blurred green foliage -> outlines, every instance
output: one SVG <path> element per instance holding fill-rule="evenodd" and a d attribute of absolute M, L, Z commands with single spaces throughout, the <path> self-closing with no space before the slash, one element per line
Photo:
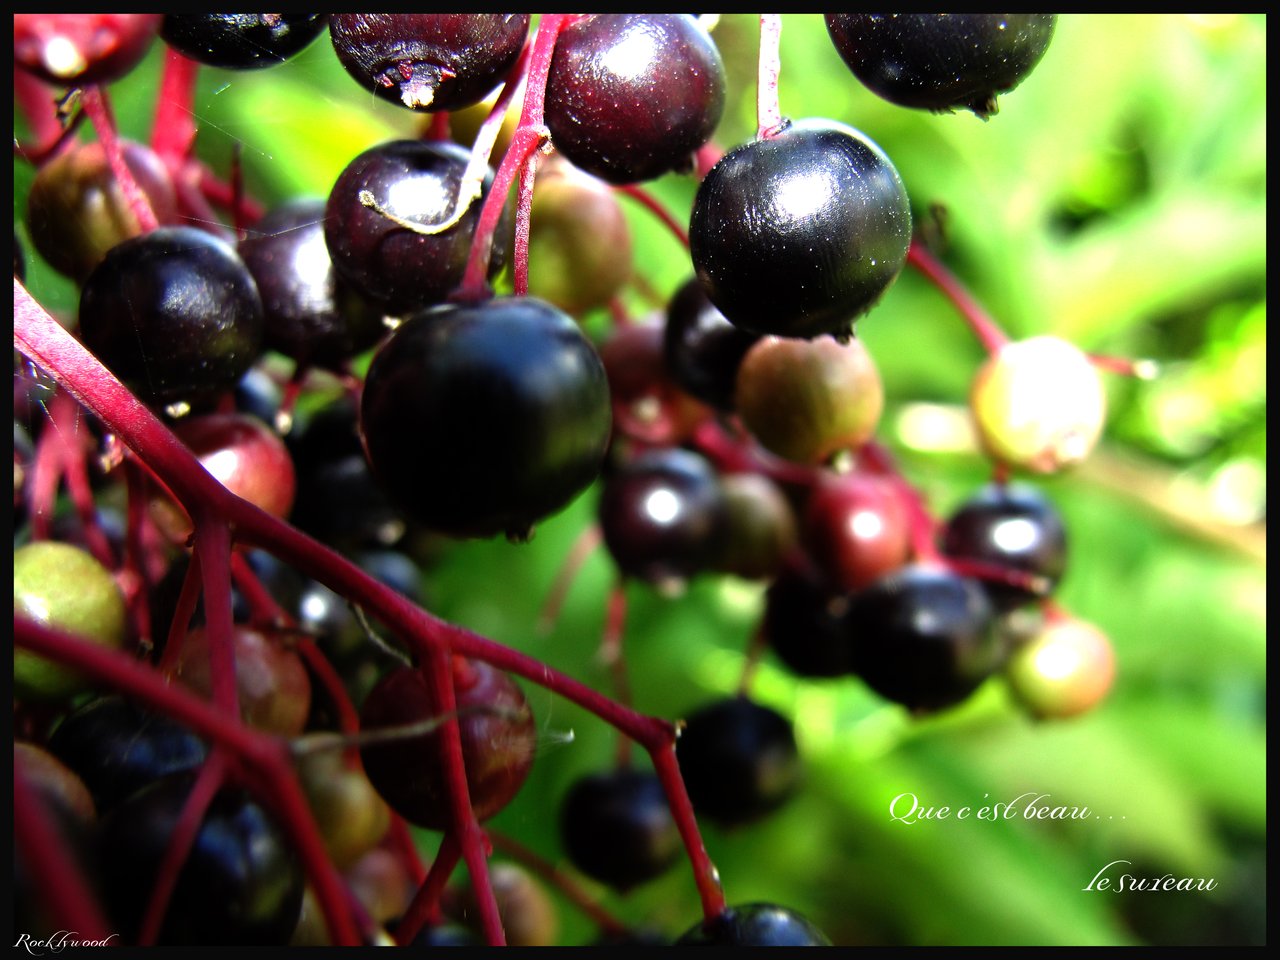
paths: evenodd
<path fill-rule="evenodd" d="M 826 116 L 864 130 L 898 165 L 922 225 L 945 209 L 941 255 L 1011 335 L 1058 334 L 1094 353 L 1159 360 L 1164 374 L 1152 383 L 1109 377 L 1112 411 L 1100 464 L 1042 482 L 1068 521 L 1072 556 L 1060 603 L 1107 632 L 1116 647 L 1120 673 L 1112 697 L 1088 717 L 1039 725 L 1020 715 L 997 680 L 960 708 L 917 721 L 852 681 L 796 681 L 768 656 L 753 681 L 753 694 L 793 717 L 808 773 L 802 794 L 768 822 L 731 832 L 704 829 L 731 903 L 765 899 L 802 909 L 840 944 L 1210 944 L 1265 942 L 1265 528 L 1266 20 L 1263 15 L 1063 15 L 1046 58 L 989 121 L 900 109 L 863 90 L 833 51 L 819 15 L 786 15 L 782 35 L 781 107 L 785 116 Z M 323 195 L 351 157 L 384 138 L 415 135 L 416 117 L 356 89 L 323 39 L 284 68 L 245 75 L 205 70 L 196 107 L 202 157 L 223 173 L 239 151 L 249 192 L 267 202 L 299 194 Z M 452 545 L 426 577 L 431 608 L 605 690 L 611 680 L 596 655 L 614 570 L 599 550 L 585 564 L 551 633 L 537 630 L 538 615 L 560 565 L 594 514 L 592 490 L 520 548 L 501 541 Z M 962 445 L 926 451 L 901 425 L 921 401 L 960 409 L 982 350 L 937 291 L 908 271 L 857 328 L 882 370 L 888 398 L 884 431 L 909 476 L 943 515 L 986 478 L 989 468 Z M 762 585 L 704 578 L 674 601 L 630 583 L 625 647 L 636 708 L 673 719 L 737 686 L 761 608 Z M 557 805 L 573 778 L 613 763 L 616 740 L 596 719 L 539 689 L 529 689 L 544 744 L 526 791 L 493 825 L 558 861 Z M 735 13 L 715 27 L 731 78 L 731 97 L 718 139 L 727 148 L 755 134 L 756 18 Z M 1029 791 L 1090 812 L 1090 819 L 894 822 L 889 805 L 901 793 L 953 808 L 1008 801 Z M 624 199 L 636 232 L 637 314 L 652 309 L 692 272 L 685 252 L 645 212 Z M 699 905 L 687 870 L 678 870 L 624 899 L 601 894 L 620 915 L 676 934 L 696 920 Z M 1139 876 L 1214 877 L 1214 891 L 1119 894 L 1083 890 L 1107 863 Z M 156 56 L 112 93 L 125 135 L 146 139 L 159 62 Z M 45 302 L 72 312 L 75 292 L 35 262 L 30 287 Z M 672 175 L 651 188 L 681 218 L 691 206 L 693 181 Z M 588 942 L 592 928 L 566 905 L 563 926 L 568 942 Z M 15 225 L 31 172 L 15 163 Z"/>

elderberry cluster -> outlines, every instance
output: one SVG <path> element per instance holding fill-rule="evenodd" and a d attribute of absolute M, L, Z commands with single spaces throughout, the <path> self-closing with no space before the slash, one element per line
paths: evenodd
<path fill-rule="evenodd" d="M 1010 472 L 1049 473 L 1086 457 L 1102 430 L 1105 402 L 1091 359 L 1057 337 L 1013 342 L 981 326 L 990 357 L 973 382 L 972 412 L 996 476 L 948 517 L 937 519 L 876 437 L 885 396 L 875 359 L 856 332 L 910 262 L 934 277 L 946 271 L 919 238 L 909 185 L 869 135 L 829 117 L 784 118 L 777 108 L 777 50 L 761 39 L 761 126 L 749 142 L 717 145 L 729 79 L 707 21 L 683 14 L 59 14 L 15 14 L 15 61 L 35 177 L 22 209 L 33 252 L 78 286 L 78 307 L 61 330 L 22 287 L 26 255 L 15 240 L 15 765 L 19 771 L 15 908 L 21 932 L 104 924 L 129 944 L 552 943 L 555 923 L 545 883 L 588 910 L 605 943 L 644 941 L 604 905 L 691 861 L 704 915 L 660 939 L 690 945 L 823 945 L 827 935 L 785 905 L 725 901 L 697 824 L 749 830 L 801 790 L 804 760 L 789 717 L 752 697 L 749 671 L 735 694 L 660 720 L 634 712 L 625 680 L 624 622 L 612 614 L 602 648 L 616 684 L 604 693 L 431 616 L 432 562 L 454 540 L 506 537 L 517 545 L 580 497 L 595 497 L 597 536 L 622 579 L 676 597 L 692 578 L 721 574 L 759 583 L 763 602 L 750 663 L 771 655 L 806 682 L 844 677 L 919 715 L 954 707 L 999 673 L 1033 716 L 1063 717 L 1090 709 L 1108 692 L 1114 668 L 1106 636 L 1047 601 L 1067 569 L 1068 537 L 1052 501 Z M 352 81 L 351 99 L 377 97 L 421 116 L 411 135 L 367 146 L 314 194 L 262 209 L 238 173 L 197 159 L 189 100 L 198 70 L 287 70 L 328 42 Z M 1056 18 L 1039 14 L 828 14 L 829 38 L 858 81 L 902 108 L 990 115 L 1047 53 Z M 564 864 L 551 864 L 480 826 L 518 796 L 534 766 L 542 733 L 531 683 L 567 697 L 619 728 L 619 761 L 570 783 L 554 817 Z M 644 276 L 618 196 L 634 196 L 687 243 L 686 280 L 648 316 L 633 316 L 622 293 Z M 156 48 L 165 76 L 151 145 L 120 138 L 108 94 Z M 666 175 L 697 183 L 690 210 L 666 211 L 643 186 Z M 425 864 L 409 827 L 441 837 Z M 489 846 L 516 862 L 482 876 Z M 460 859 L 472 873 L 471 889 L 445 883 Z M 647 750 L 653 766 L 632 761 L 630 743 Z M 1030 631 L 1009 624 L 1032 610 Z"/>

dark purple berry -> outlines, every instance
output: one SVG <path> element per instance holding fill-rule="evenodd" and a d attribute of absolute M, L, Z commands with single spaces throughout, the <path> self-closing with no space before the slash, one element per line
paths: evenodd
<path fill-rule="evenodd" d="M 800 762 L 791 722 L 778 712 L 741 696 L 718 700 L 689 715 L 676 744 L 677 759 L 695 812 L 724 826 L 736 826 L 759 819 L 785 803 L 796 790 L 800 776 Z"/>
<path fill-rule="evenodd" d="M 160 35 L 170 46 L 186 56 L 203 64 L 233 70 L 260 69 L 280 64 L 306 47 L 324 31 L 329 14 L 271 13 L 165 13 Z"/>
<path fill-rule="evenodd" d="M 848 334 L 856 318 L 876 303 L 904 266 L 913 223 L 906 191 L 894 166 L 878 147 L 852 128 L 827 120 L 803 120 L 789 126 L 773 137 L 752 141 L 729 152 L 709 172 L 697 190 L 690 226 L 690 249 L 696 273 L 711 300 L 731 322 L 751 333 L 810 338 L 826 333 Z"/>
<path fill-rule="evenodd" d="M 644 453 L 610 473 L 603 487 L 598 513 L 605 545 L 622 572 L 656 584 L 678 586 L 693 575 L 713 567 L 720 558 L 728 532 L 728 506 L 719 478 L 708 462 L 698 454 L 678 448 L 659 448 Z"/>
<path fill-rule="evenodd" d="M 287 943 L 299 918 L 304 885 L 302 867 L 283 829 L 243 789 L 225 788 L 214 796 L 177 878 L 158 937 L 160 945 L 282 945 Z M 112 920 L 127 942 L 136 938 L 158 872 L 189 795 L 195 776 L 187 772 L 158 780 L 113 810 L 101 824 L 100 847 L 106 897 Z"/>
<path fill-rule="evenodd" d="M 99 813 L 104 813 L 144 786 L 168 774 L 195 769 L 202 763 L 207 753 L 205 743 L 187 728 L 163 715 L 147 712 L 116 694 L 90 701 L 67 716 L 54 731 L 48 745 L 49 751 L 80 776 L 92 795 Z"/>
<path fill-rule="evenodd" d="M 592 14 L 566 27 L 558 37 L 547 83 L 545 117 L 555 147 L 574 165 L 614 184 L 650 180 L 671 171 L 691 166 L 692 155 L 709 139 L 719 122 L 725 99 L 725 71 L 714 41 L 694 16 L 686 14 Z"/>
<path fill-rule="evenodd" d="M 593 482 L 600 470 L 610 434 L 610 400 L 604 368 L 594 349 L 571 318 L 541 300 L 512 297 L 471 304 L 452 304 L 417 314 L 400 326 L 376 354 L 366 379 L 361 406 L 361 434 L 372 471 L 396 504 L 431 530 L 458 537 L 527 536 L 535 523 L 559 511 Z"/>
<path fill-rule="evenodd" d="M 263 334 L 262 303 L 253 278 L 232 246 L 209 234 L 191 227 L 163 227 L 115 246 L 91 273 L 82 288 L 79 315 L 81 336 L 86 346 L 142 399 L 157 405 L 196 401 L 234 387 L 260 354 Z"/>
<path fill-rule="evenodd" d="M 755 903 L 736 907 L 728 907 L 718 917 L 695 925 L 676 941 L 676 946 L 746 946 L 769 947 L 804 946 L 831 946 L 830 940 L 813 924 L 793 910 L 766 903 Z"/>
<path fill-rule="evenodd" d="M 258 222 L 248 236 L 239 242 L 238 251 L 259 287 L 265 315 L 264 329 L 265 345 L 302 363 L 336 368 L 377 342 L 386 331 L 382 310 L 336 276 L 324 236 L 325 201 L 300 199 L 271 211 Z"/>
<path fill-rule="evenodd" d="M 457 209 L 469 152 L 453 143 L 398 140 L 377 145 L 356 157 L 339 176 L 329 196 L 324 219 L 325 241 L 337 273 L 364 295 L 383 304 L 389 312 L 400 313 L 443 301 L 462 280 L 483 198 L 473 199 L 460 216 Z M 502 245 L 497 242 L 491 262 L 491 275 L 500 270 Z M 488 170 L 481 189 L 486 195 L 492 183 L 493 172 Z M 497 237 L 506 235 L 500 226 Z"/>
<path fill-rule="evenodd" d="M 962 560 L 969 560 L 1042 578 L 1046 589 L 1039 593 L 992 579 L 980 579 L 997 610 L 1005 612 L 1050 593 L 1060 580 L 1066 565 L 1067 539 L 1065 527 L 1057 510 L 1039 490 L 1026 484 L 990 484 L 964 502 L 948 520 L 943 534 L 942 551 L 946 556 Z"/>
<path fill-rule="evenodd" d="M 857 78 L 880 97 L 902 106 L 938 111 L 968 108 L 984 119 L 997 111 L 996 96 L 1015 88 L 1041 60 L 1053 36 L 1056 14 L 881 14 L 845 13 L 825 15 L 828 31 L 840 55 Z"/>
<path fill-rule="evenodd" d="M 624 891 L 664 873 L 681 856 L 682 842 L 660 781 L 653 773 L 624 768 L 583 777 L 573 785 L 564 800 L 560 813 L 560 830 L 566 853 L 579 870 L 617 890 Z"/>
<path fill-rule="evenodd" d="M 848 594 L 836 589 L 816 571 L 789 568 L 776 579 L 766 592 L 762 632 L 768 645 L 789 670 L 802 677 L 819 678 L 842 676 L 852 672 L 853 654 L 845 624 L 850 599 Z"/>
<path fill-rule="evenodd" d="M 733 412 L 737 373 L 747 352 L 759 339 L 758 335 L 749 333 L 730 323 L 710 301 L 700 281 L 695 276 L 678 290 L 668 305 L 664 337 L 664 352 L 670 376 L 688 393 L 724 412 Z"/>
<path fill-rule="evenodd" d="M 357 81 L 383 98 L 419 110 L 457 110 L 480 101 L 503 80 L 515 63 L 526 41 L 530 19 L 529 14 L 444 14 L 359 14 L 332 14 L 330 21 L 331 39 L 341 63 Z"/>
<path fill-rule="evenodd" d="M 882 696 L 918 712 L 937 710 L 963 701 L 1002 665 L 1005 650 L 993 627 L 993 609 L 980 583 L 935 566 L 911 565 L 882 578 L 855 596 L 847 618 L 855 653 L 855 669 L 867 684 Z"/>

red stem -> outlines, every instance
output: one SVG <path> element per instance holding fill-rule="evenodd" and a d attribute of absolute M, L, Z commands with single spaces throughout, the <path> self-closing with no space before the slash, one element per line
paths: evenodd
<path fill-rule="evenodd" d="M 664 788 L 672 814 L 690 857 L 695 881 L 703 908 L 704 918 L 709 920 L 721 915 L 725 908 L 725 900 L 718 873 L 703 844 L 692 806 L 679 770 L 674 742 L 668 745 L 650 749 L 654 770 Z"/>
<path fill-rule="evenodd" d="M 22 617 L 14 617 L 14 643 L 47 659 L 72 666 L 107 687 L 119 690 L 188 727 L 198 735 L 222 746 L 258 770 L 257 786 L 272 803 L 280 824 L 289 834 L 327 919 L 331 940 L 336 944 L 354 945 L 360 943 L 341 879 L 328 857 L 313 816 L 297 782 L 285 742 L 247 728 L 237 717 L 230 716 L 176 684 L 171 684 L 156 671 L 126 653 L 102 647 L 67 632 L 51 628 Z"/>
<path fill-rule="evenodd" d="M 781 14 L 761 14 L 758 72 L 757 107 L 758 139 L 766 139 L 776 135 L 784 127 L 780 109 L 779 92 Z"/>
<path fill-rule="evenodd" d="M 1010 339 L 951 271 L 918 239 L 913 239 L 908 248 L 907 263 L 923 275 L 951 302 L 968 324 L 988 353 L 994 353 Z"/>
<path fill-rule="evenodd" d="M 858 452 L 860 467 L 885 478 L 893 484 L 908 513 L 913 554 L 917 561 L 940 562 L 936 533 L 937 523 L 919 491 L 902 475 L 892 457 L 884 447 L 874 441 L 866 443 Z"/>
<path fill-rule="evenodd" d="M 194 104 L 199 64 L 179 53 L 174 48 L 167 48 L 160 87 L 156 102 L 151 147 L 172 171 L 176 171 L 192 153 L 197 132 Z"/>
<path fill-rule="evenodd" d="M 540 149 L 548 136 L 544 122 L 545 89 L 555 42 L 569 15 L 561 14 L 544 14 L 539 23 L 529 59 L 529 68 L 520 120 L 511 144 L 498 167 L 493 184 L 483 204 L 462 283 L 455 296 L 459 300 L 480 299 L 488 295 L 487 273 L 493 239 L 516 174 L 527 162 L 532 163 L 536 151 Z"/>
<path fill-rule="evenodd" d="M 145 910 L 138 938 L 138 946 L 152 946 L 160 934 L 162 923 L 182 868 L 189 855 L 210 804 L 225 780 L 227 769 L 227 757 L 223 748 L 215 747 L 202 765 L 175 823 Z"/>
<path fill-rule="evenodd" d="M 638 202 L 657 217 L 673 234 L 687 251 L 689 245 L 689 240 L 687 230 L 674 216 L 647 191 L 636 185 L 627 184 L 614 187 L 615 189 Z"/>
<path fill-rule="evenodd" d="M 16 106 L 31 128 L 31 134 L 37 146 L 20 148 L 23 155 L 42 159 L 50 154 L 63 140 L 69 131 L 64 129 L 55 109 L 57 95 L 52 87 L 15 65 L 14 70 L 14 97 Z"/>
<path fill-rule="evenodd" d="M 593 921 L 606 933 L 624 933 L 629 927 L 610 913 L 569 874 L 516 840 L 489 830 L 488 834 L 496 850 L 501 851 L 527 868 L 536 875 L 559 890 L 572 904 Z"/>
<path fill-rule="evenodd" d="M 127 200 L 130 210 L 142 233 L 151 232 L 159 224 L 148 197 L 139 185 L 125 161 L 122 145 L 104 93 L 100 87 L 94 85 L 85 88 L 82 95 L 82 107 L 93 125 L 115 179 Z"/>
<path fill-rule="evenodd" d="M 440 915 L 440 897 L 461 856 L 460 847 L 451 832 L 445 832 L 429 873 L 419 881 L 420 887 L 396 928 L 395 937 L 397 944 L 403 946 L 409 944 L 428 922 L 438 922 Z"/>

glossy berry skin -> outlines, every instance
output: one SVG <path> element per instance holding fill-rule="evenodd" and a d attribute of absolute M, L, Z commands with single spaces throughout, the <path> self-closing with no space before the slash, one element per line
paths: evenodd
<path fill-rule="evenodd" d="M 827 28 L 837 50 L 856 77 L 876 94 L 898 105 L 941 112 L 966 107 L 984 119 L 997 111 L 996 95 L 1014 89 L 1041 60 L 1052 38 L 1057 15 L 1049 14 L 880 14 L 844 13 L 826 15 Z"/>
<path fill-rule="evenodd" d="M 540 300 L 512 297 L 467 304 L 451 304 L 412 316 L 382 345 L 367 374 L 361 406 L 361 434 L 372 471 L 394 502 L 430 529 L 456 537 L 527 536 L 534 524 L 565 507 L 598 476 L 609 438 L 611 418 L 606 374 L 597 353 L 570 317 Z"/>
<path fill-rule="evenodd" d="M 265 423 L 247 414 L 211 413 L 191 416 L 179 422 L 174 431 L 205 469 L 228 490 L 278 518 L 287 518 L 292 506 L 296 487 L 296 475 L 292 459 L 285 444 Z M 191 524 L 182 509 L 166 496 L 158 495 L 152 503 L 152 517 L 172 539 L 182 542 L 191 534 Z"/>
<path fill-rule="evenodd" d="M 103 814 L 144 786 L 166 775 L 194 769 L 203 762 L 208 748 L 192 731 L 166 716 L 146 711 L 118 695 L 110 695 L 90 701 L 69 714 L 53 732 L 48 743 L 49 751 L 80 776 L 92 795 L 99 814 Z"/>
<path fill-rule="evenodd" d="M 134 68 L 147 53 L 161 25 L 162 15 L 157 13 L 135 14 L 71 13 L 26 13 L 14 15 L 14 63 L 48 83 L 64 86 L 107 83 L 123 76 Z"/>
<path fill-rule="evenodd" d="M 809 338 L 825 333 L 847 335 L 856 319 L 881 297 L 903 268 L 913 223 L 905 187 L 887 156 L 860 133 L 835 121 L 810 119 L 794 123 L 772 137 L 749 142 L 729 152 L 707 173 L 695 196 L 689 238 L 695 272 L 713 302 L 733 324 L 753 333 Z"/>
<path fill-rule="evenodd" d="M 1065 570 L 1067 553 L 1067 535 L 1061 516 L 1051 502 L 1037 489 L 1025 484 L 990 484 L 963 503 L 946 522 L 942 542 L 942 552 L 949 557 L 975 561 L 1044 578 L 1047 582 L 1046 594 L 1055 588 Z M 998 611 L 1006 612 L 1043 595 L 992 580 L 982 580 L 983 584 Z"/>
<path fill-rule="evenodd" d="M 261 69 L 282 63 L 305 48 L 323 32 L 327 23 L 328 14 L 266 13 L 165 13 L 160 36 L 172 47 L 188 57 L 206 65 L 235 70 Z"/>
<path fill-rule="evenodd" d="M 532 765 L 537 734 L 533 715 L 521 690 L 508 675 L 480 661 L 467 661 L 455 657 L 453 663 L 456 700 L 470 800 L 478 819 L 485 820 L 507 805 L 523 784 Z M 360 750 L 367 776 L 384 799 L 396 812 L 415 824 L 434 830 L 446 830 L 452 822 L 448 789 L 439 752 L 440 734 L 433 732 L 422 736 L 366 745 Z M 361 711 L 362 731 L 418 723 L 442 716 L 443 712 L 419 669 L 404 667 L 389 672 L 368 695 Z"/>
<path fill-rule="evenodd" d="M 830 940 L 814 925 L 795 911 L 769 903 L 754 903 L 735 907 L 728 907 L 718 918 L 697 924 L 676 941 L 676 946 L 745 946 L 768 947 L 807 946 L 831 946 Z"/>
<path fill-rule="evenodd" d="M 687 392 L 723 412 L 733 412 L 737 373 L 746 354 L 760 338 L 731 324 L 710 301 L 696 276 L 680 287 L 668 305 L 664 330 L 664 353 L 671 377 Z"/>
<path fill-rule="evenodd" d="M 622 573 L 657 584 L 677 584 L 715 565 L 721 555 L 728 532 L 728 506 L 717 475 L 707 461 L 698 454 L 678 448 L 660 448 L 645 452 L 616 469 L 605 481 L 598 509 L 599 522 L 606 547 Z"/>
<path fill-rule="evenodd" d="M 800 778 L 799 756 L 791 722 L 772 709 L 740 696 L 712 702 L 690 715 L 676 743 L 677 759 L 695 812 L 728 828 L 755 821 L 779 807 L 794 793 Z"/>
<path fill-rule="evenodd" d="M 661 875 L 681 857 L 682 842 L 660 781 L 653 773 L 622 768 L 604 773 L 589 775 L 575 782 L 562 803 L 560 814 L 560 833 L 567 854 L 577 869 L 621 892 Z"/>
<path fill-rule="evenodd" d="M 287 943 L 299 919 L 304 883 L 302 868 L 284 831 L 243 789 L 225 788 L 214 796 L 179 874 L 159 935 L 159 944 L 190 945 L 246 945 Z M 128 799 L 103 819 L 100 841 L 109 913 L 127 941 L 136 938 L 155 878 L 194 781 L 193 773 L 162 778 Z"/>
<path fill-rule="evenodd" d="M 324 221 L 325 240 L 337 274 L 366 296 L 383 304 L 389 312 L 399 313 L 441 302 L 461 282 L 483 199 L 473 201 L 458 222 L 436 234 L 421 234 L 394 221 L 387 214 L 429 228 L 451 222 L 470 153 L 453 143 L 398 140 L 377 145 L 356 157 L 339 176 L 328 198 Z M 497 243 L 490 271 L 501 269 L 501 243 Z M 490 169 L 481 188 L 486 195 L 494 177 Z"/>
<path fill-rule="evenodd" d="M 864 681 L 880 695 L 918 712 L 938 710 L 966 700 L 1002 663 L 1005 649 L 993 629 L 993 609 L 979 583 L 934 566 L 911 565 L 883 578 L 855 596 L 847 618 L 855 653 L 855 668 Z"/>
<path fill-rule="evenodd" d="M 355 291 L 348 283 L 339 279 L 330 258 L 324 235 L 325 202 L 320 200 L 297 200 L 272 210 L 258 222 L 237 248 L 256 283 L 263 301 L 265 345 L 302 363 L 335 369 L 374 344 L 387 332 L 382 310 Z"/>
<path fill-rule="evenodd" d="M 803 539 L 812 556 L 835 588 L 846 591 L 859 590 L 904 565 L 910 556 L 910 521 L 901 495 L 893 483 L 880 475 L 856 473 L 824 476 L 811 492 L 806 505 L 803 523 Z"/>
<path fill-rule="evenodd" d="M 578 167 L 616 185 L 644 181 L 690 165 L 693 153 L 711 137 L 723 112 L 725 93 L 724 67 L 714 41 L 693 15 L 683 14 L 595 14 L 568 25 L 558 37 L 547 82 L 545 119 L 556 149 Z"/>
<path fill-rule="evenodd" d="M 58 155 L 39 168 L 27 197 L 27 225 L 33 244 L 42 257 L 59 272 L 81 282 L 114 246 L 141 233 L 141 228 L 112 169 L 100 141 L 90 141 Z M 179 215 L 173 179 L 160 158 L 147 146 L 126 139 L 120 143 L 126 166 L 145 196 L 159 224 L 173 224 Z"/>
<path fill-rule="evenodd" d="M 480 101 L 503 80 L 515 63 L 526 40 L 530 19 L 529 14 L 359 14 L 333 14 L 330 19 L 330 35 L 339 60 L 357 81 L 381 97 L 414 110 L 457 110 Z"/>
<path fill-rule="evenodd" d="M 55 540 L 32 541 L 13 550 L 14 613 L 42 625 L 73 633 L 98 646 L 116 650 L 124 646 L 127 634 L 125 598 L 111 572 L 85 549 Z M 44 658 L 27 649 L 14 646 L 14 693 L 22 699 L 63 700 L 92 688 L 92 680 L 73 668 Z"/>
<path fill-rule="evenodd" d="M 115 246 L 88 277 L 82 289 L 79 310 L 81 339 L 117 377 L 146 402 L 159 405 L 198 400 L 232 388 L 260 355 L 263 333 L 262 303 L 254 280 L 233 247 L 208 233 L 189 227 L 163 227 Z"/>

